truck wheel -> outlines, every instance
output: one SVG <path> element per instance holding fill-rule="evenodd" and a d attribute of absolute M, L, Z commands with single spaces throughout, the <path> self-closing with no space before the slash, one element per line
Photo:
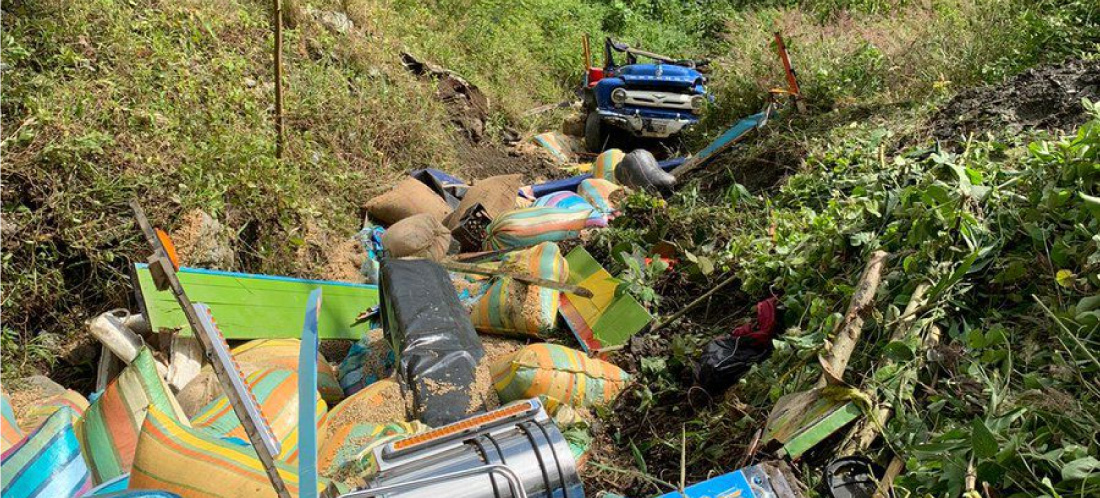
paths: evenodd
<path fill-rule="evenodd" d="M 604 144 L 606 136 L 602 126 L 598 112 L 594 110 L 588 113 L 585 123 L 585 145 L 589 152 L 600 152 Z"/>

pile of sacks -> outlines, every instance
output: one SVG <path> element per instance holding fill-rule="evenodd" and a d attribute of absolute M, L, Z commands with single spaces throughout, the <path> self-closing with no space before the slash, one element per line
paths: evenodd
<path fill-rule="evenodd" d="M 105 390 L 88 397 L 45 381 L 54 387 L 34 390 L 34 397 L 13 406 L 6 392 L 2 395 L 2 486 L 4 498 L 100 496 L 126 490 L 137 490 L 126 496 L 239 497 L 276 496 L 241 424 L 208 366 L 178 393 L 174 393 L 158 371 L 153 352 L 146 346 Z M 408 417 L 406 388 L 392 375 L 393 354 L 378 330 L 358 341 L 338 368 L 321 356 L 318 360 L 317 426 L 319 491 L 332 486 L 341 493 L 362 485 L 378 470 L 371 451 L 386 442 L 427 431 L 427 425 Z M 516 343 L 506 353 L 490 358 L 491 391 L 504 403 L 541 396 L 559 416 L 573 413 L 561 407 L 586 407 L 610 402 L 627 383 L 628 375 L 615 366 L 562 346 L 542 343 L 523 346 Z M 277 465 L 292 494 L 298 493 L 298 340 L 258 340 L 240 344 L 231 350 L 280 445 Z M 585 449 L 577 445 L 575 455 L 582 457 Z"/>
<path fill-rule="evenodd" d="M 411 176 L 395 185 L 392 190 L 370 200 L 365 206 L 371 223 L 365 232 L 377 234 L 380 228 L 379 248 L 373 240 L 367 240 L 369 253 L 385 249 L 392 257 L 418 257 L 440 260 L 449 254 L 536 246 L 540 242 L 558 242 L 578 237 L 583 230 L 605 227 L 617 213 L 616 204 L 627 191 L 616 182 L 615 169 L 625 157 L 621 150 L 613 149 L 602 153 L 594 162 L 592 176 L 581 181 L 575 191 L 564 191 L 538 197 L 533 196 L 518 174 L 496 176 L 477 181 L 471 185 L 441 171 L 429 169 L 415 171 Z M 465 231 L 469 229 L 464 225 L 477 210 L 490 223 L 472 241 Z"/>

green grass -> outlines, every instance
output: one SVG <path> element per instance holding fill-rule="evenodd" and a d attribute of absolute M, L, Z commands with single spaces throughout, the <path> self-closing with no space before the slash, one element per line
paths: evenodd
<path fill-rule="evenodd" d="M 801 363 L 815 350 L 842 308 L 866 246 L 886 243 L 895 251 L 915 250 L 895 233 L 885 233 L 870 211 L 893 181 L 922 186 L 947 181 L 930 158 L 906 159 L 908 174 L 877 163 L 881 142 L 915 130 L 923 114 L 957 90 L 1003 79 L 1037 64 L 1100 52 L 1099 6 L 1093 0 L 942 0 L 931 2 L 872 0 L 538 0 L 502 1 L 296 0 L 287 2 L 286 67 L 287 156 L 275 161 L 269 1 L 241 0 L 124 2 L 116 0 L 28 0 L 3 5 L 2 196 L 3 375 L 7 377 L 50 366 L 65 343 L 84 336 L 83 319 L 130 302 L 126 268 L 146 253 L 126 203 L 139 197 L 156 223 L 171 229 L 190 208 L 203 208 L 237 232 L 235 246 L 241 270 L 314 277 L 324 262 L 312 248 L 358 229 L 361 204 L 410 168 L 432 166 L 461 173 L 463 167 L 446 110 L 433 99 L 433 86 L 406 73 L 397 57 L 403 49 L 454 70 L 482 88 L 492 101 L 491 138 L 508 126 L 529 132 L 557 127 L 565 111 L 521 119 L 524 110 L 569 98 L 581 75 L 580 36 L 591 33 L 596 54 L 605 34 L 669 55 L 713 58 L 711 85 L 719 100 L 686 141 L 690 149 L 763 105 L 767 90 L 784 82 L 771 42 L 773 30 L 781 30 L 788 41 L 812 112 L 772 134 L 746 156 L 783 148 L 804 169 L 771 198 L 756 198 L 726 180 L 720 190 L 689 184 L 667 207 L 639 197 L 637 224 L 608 233 L 609 242 L 643 243 L 670 237 L 694 258 L 675 287 L 659 283 L 639 266 L 636 287 L 671 304 L 702 281 L 707 267 L 743 271 L 744 291 L 755 296 L 777 287 L 796 297 L 800 329 L 769 370 L 757 374 L 771 389 L 741 392 L 747 412 L 710 410 L 689 421 L 693 478 L 728 469 L 728 458 L 775 396 L 805 384 L 814 374 Z M 1011 309 L 1000 308 L 988 278 L 946 289 L 942 303 L 951 338 L 967 345 L 960 385 L 1004 402 L 979 408 L 947 399 L 928 423 L 910 408 L 890 431 L 891 444 L 912 451 L 910 489 L 939 495 L 957 490 L 961 460 L 976 455 L 983 477 L 1031 496 L 1046 492 L 1041 476 L 1067 497 L 1092 482 L 1073 478 L 1096 452 L 1095 441 L 1076 441 L 1098 415 L 1079 403 L 1061 411 L 1048 407 L 1007 422 L 1002 418 L 1037 392 L 1085 396 L 1070 375 L 1096 372 L 1072 338 L 1091 341 L 1068 314 L 1095 286 L 1095 249 L 1056 207 L 1008 200 L 996 207 L 997 220 L 978 219 L 971 228 L 1004 235 L 1025 250 L 1001 245 L 990 267 L 1027 276 Z M 1065 159 L 1022 150 L 1018 136 L 980 143 L 973 156 L 951 159 L 995 182 L 1019 168 L 1049 182 Z M 903 219 L 943 232 L 954 245 L 925 244 L 908 277 L 948 278 L 965 261 L 964 240 L 913 193 Z M 1032 266 L 1028 234 L 1006 228 L 1016 208 L 1029 210 L 1053 238 L 1050 259 L 1073 277 Z M 650 402 L 679 385 L 665 367 L 683 364 L 702 336 L 678 333 L 669 358 L 653 357 L 642 366 L 653 387 Z M 654 472 L 677 460 L 679 430 L 668 438 L 636 442 Z M 345 11 L 357 26 L 345 35 L 310 20 L 309 9 Z M 980 420 L 1005 452 L 990 456 L 986 438 L 974 449 L 975 420 Z M 1070 328 L 1061 351 L 1038 347 L 1059 322 Z M 925 444 L 950 445 L 951 459 L 916 452 Z M 1038 295 L 1057 315 L 1057 323 L 1028 301 L 1028 292 Z M 908 290 L 900 279 L 888 285 L 895 307 Z M 1031 182 L 1026 197 L 1046 191 Z M 776 236 L 786 253 L 767 245 Z"/>

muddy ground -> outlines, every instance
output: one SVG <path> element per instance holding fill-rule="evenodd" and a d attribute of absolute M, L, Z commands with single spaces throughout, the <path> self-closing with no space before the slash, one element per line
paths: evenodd
<path fill-rule="evenodd" d="M 940 108 L 928 122 L 932 137 L 942 142 L 965 142 L 967 136 L 988 131 L 1002 131 L 1015 134 L 1029 129 L 1064 131 L 1073 129 L 1088 120 L 1081 99 L 1100 100 L 1100 60 L 1087 61 L 1076 59 L 1061 64 L 1044 66 L 1026 71 L 1000 84 L 971 89 L 960 93 Z"/>

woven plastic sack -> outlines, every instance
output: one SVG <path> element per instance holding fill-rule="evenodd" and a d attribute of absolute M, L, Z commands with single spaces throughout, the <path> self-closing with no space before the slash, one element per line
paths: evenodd
<path fill-rule="evenodd" d="M 398 183 L 392 190 L 370 200 L 365 207 L 372 218 L 388 225 L 417 214 L 428 214 L 440 222 L 451 213 L 451 209 L 444 199 L 419 180 L 410 177 Z"/>
<path fill-rule="evenodd" d="M 69 409 L 64 407 L 54 412 L 38 429 L 4 452 L 0 464 L 0 496 L 7 498 L 68 498 L 80 496 L 92 488 L 92 479 L 73 430 L 72 422 L 73 416 Z"/>
<path fill-rule="evenodd" d="M 582 180 L 578 187 L 578 195 L 601 213 L 609 216 L 613 216 L 618 213 L 617 202 L 624 191 L 622 187 L 606 180 L 595 178 Z"/>
<path fill-rule="evenodd" d="M 490 366 L 494 386 L 502 403 L 541 396 L 546 402 L 547 408 L 552 411 L 562 404 L 577 407 L 585 407 L 610 404 L 626 385 L 630 378 L 626 372 L 611 363 L 590 357 L 579 351 L 553 344 L 541 343 L 530 345 L 502 359 Z"/>
<path fill-rule="evenodd" d="M 24 434 L 19 426 L 7 393 L 0 387 L 0 416 L 2 416 L 2 420 L 0 420 L 0 452 L 3 452 L 23 439 Z"/>
<path fill-rule="evenodd" d="M 296 339 L 260 339 L 247 342 L 232 349 L 231 353 L 244 370 L 246 375 L 255 369 L 268 369 L 273 368 L 297 371 L 299 363 L 300 341 Z M 337 377 L 337 370 L 324 358 L 323 354 L 318 353 L 317 370 L 318 390 L 322 398 L 330 405 L 338 403 L 344 396 Z"/>
<path fill-rule="evenodd" d="M 373 456 L 373 449 L 386 443 L 428 430 L 427 426 L 418 421 L 411 422 L 394 422 L 382 424 L 360 423 L 345 425 L 334 431 L 321 447 L 318 456 L 319 473 L 323 476 L 353 486 L 364 480 L 369 479 L 377 473 L 378 466 Z"/>
<path fill-rule="evenodd" d="M 113 496 L 124 492 L 128 489 L 130 474 L 125 474 L 100 484 L 88 491 L 87 496 Z"/>
<path fill-rule="evenodd" d="M 615 169 L 625 156 L 624 151 L 617 149 L 609 149 L 598 155 L 592 164 L 592 174 L 593 178 L 603 179 L 614 182 L 615 178 L 614 173 Z"/>
<path fill-rule="evenodd" d="M 572 192 L 557 192 L 539 198 L 534 202 L 533 206 L 538 207 L 552 207 L 572 209 L 588 213 L 588 225 L 592 227 L 602 227 L 607 226 L 608 219 L 605 213 L 598 209 L 582 196 Z"/>
<path fill-rule="evenodd" d="M 181 424 L 188 424 L 186 417 L 168 387 L 158 373 L 153 357 L 148 348 L 143 348 L 135 358 L 89 407 L 73 427 L 96 484 L 101 483 L 124 474 L 130 471 L 139 431 L 149 409 L 153 407 L 179 420 Z"/>
<path fill-rule="evenodd" d="M 70 389 L 62 393 L 52 396 L 30 408 L 24 416 L 24 426 L 30 428 L 36 428 L 43 423 L 54 413 L 63 407 L 69 407 L 74 425 L 81 415 L 86 411 L 89 406 L 89 402 L 84 396 L 77 392 Z"/>
<path fill-rule="evenodd" d="M 277 496 L 252 446 L 239 444 L 215 437 L 204 431 L 183 426 L 172 416 L 154 408 L 149 411 L 140 433 L 129 484 L 130 489 L 157 489 L 176 493 L 185 498 L 273 498 Z M 292 496 L 299 495 L 297 467 L 276 461 L 277 469 Z M 318 494 L 328 485 L 326 480 L 318 479 Z"/>
<path fill-rule="evenodd" d="M 391 378 L 387 378 L 374 383 L 352 395 L 331 409 L 321 423 L 322 427 L 319 433 L 319 441 L 326 441 L 340 428 L 347 425 L 357 423 L 365 423 L 384 424 L 394 422 L 403 422 L 407 420 L 405 399 L 400 386 L 397 381 Z"/>
<path fill-rule="evenodd" d="M 254 372 L 245 379 L 249 389 L 260 405 L 260 410 L 269 424 L 275 437 L 279 439 L 281 444 L 281 451 L 277 458 L 287 463 L 296 463 L 298 455 L 298 428 L 299 412 L 298 375 L 293 371 L 282 369 L 263 369 Z M 245 441 L 250 440 L 226 396 L 222 395 L 201 410 L 191 421 L 191 425 L 197 429 L 202 429 L 215 436 L 226 438 L 235 438 Z M 322 420 L 327 412 L 327 406 L 323 400 L 318 399 L 316 405 L 317 420 Z"/>
<path fill-rule="evenodd" d="M 349 396 L 391 374 L 395 363 L 395 354 L 383 335 L 381 329 L 374 329 L 365 334 L 362 338 L 351 346 L 346 357 L 340 364 L 338 368 L 340 384 L 345 394 Z"/>
<path fill-rule="evenodd" d="M 460 203 L 443 223 L 447 228 L 453 230 L 458 227 L 461 220 L 475 204 L 481 204 L 489 218 L 493 219 L 500 215 L 512 210 L 516 207 L 516 195 L 523 183 L 521 174 L 501 175 L 478 180 L 464 195 Z"/>
<path fill-rule="evenodd" d="M 532 246 L 542 242 L 554 242 L 577 238 L 583 229 L 607 227 L 606 217 L 596 216 L 589 210 L 555 207 L 534 207 L 512 210 L 493 220 L 487 228 L 487 238 L 485 244 L 488 249 L 496 250 L 508 248 Z"/>
<path fill-rule="evenodd" d="M 490 287 L 474 306 L 470 317 L 476 330 L 486 333 L 529 336 L 537 336 L 554 326 L 560 303 L 560 291 L 540 286 L 529 285 L 509 277 L 495 277 Z M 510 253 L 503 260 L 503 269 L 564 283 L 568 278 L 568 269 L 566 261 L 555 243 L 546 242 L 529 249 Z"/>
<path fill-rule="evenodd" d="M 384 249 L 389 251 L 391 257 L 415 257 L 439 260 L 446 256 L 452 240 L 451 232 L 431 215 L 425 214 L 418 214 L 404 219 L 392 225 L 382 236 L 382 242 Z"/>

